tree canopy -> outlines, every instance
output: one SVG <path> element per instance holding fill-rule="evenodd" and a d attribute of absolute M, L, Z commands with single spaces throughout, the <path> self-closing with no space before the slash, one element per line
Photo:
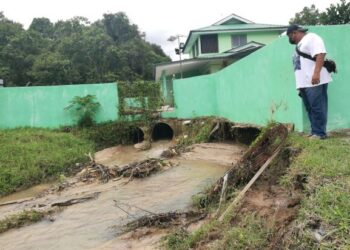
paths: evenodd
<path fill-rule="evenodd" d="M 111 14 L 104 14 L 102 19 L 92 23 L 85 17 L 75 17 L 69 20 L 53 23 L 47 18 L 34 18 L 28 29 L 24 29 L 22 25 L 6 18 L 4 14 L 0 11 L 0 79 L 4 79 L 6 86 L 47 85 L 90 83 L 120 81 L 153 80 L 153 68 L 154 64 L 171 61 L 169 57 L 165 55 L 160 46 L 145 41 L 145 34 L 139 31 L 138 26 L 131 23 L 126 14 L 122 12 Z"/>
<path fill-rule="evenodd" d="M 290 24 L 311 25 L 327 25 L 346 24 L 350 24 L 350 3 L 345 0 L 340 0 L 340 2 L 336 4 L 331 4 L 324 12 L 320 12 L 315 5 L 311 5 L 311 7 L 304 7 L 302 11 L 295 14 L 294 18 L 290 19 Z"/>

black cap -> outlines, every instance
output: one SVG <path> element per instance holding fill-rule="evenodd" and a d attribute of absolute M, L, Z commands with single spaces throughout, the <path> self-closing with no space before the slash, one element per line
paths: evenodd
<path fill-rule="evenodd" d="M 287 36 L 288 35 L 294 31 L 295 31 L 307 32 L 309 30 L 306 28 L 304 28 L 300 26 L 297 24 L 293 24 L 289 26 L 286 32 L 287 32 Z"/>

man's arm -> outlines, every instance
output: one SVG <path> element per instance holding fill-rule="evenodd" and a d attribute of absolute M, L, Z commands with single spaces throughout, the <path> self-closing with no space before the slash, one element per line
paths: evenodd
<path fill-rule="evenodd" d="M 316 58 L 315 64 L 316 63 L 312 78 L 312 84 L 315 85 L 319 84 L 320 82 L 320 73 L 323 66 L 324 61 L 326 53 L 320 53 L 315 56 Z"/>

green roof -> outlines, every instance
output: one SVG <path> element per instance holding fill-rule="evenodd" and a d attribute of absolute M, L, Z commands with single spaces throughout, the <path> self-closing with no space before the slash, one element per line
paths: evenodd
<path fill-rule="evenodd" d="M 184 53 L 188 53 L 193 45 L 199 37 L 201 35 L 207 34 L 230 33 L 240 33 L 245 32 L 243 33 L 255 32 L 272 31 L 283 32 L 288 27 L 284 25 L 264 24 L 257 24 L 233 14 L 232 15 L 218 22 L 213 25 L 193 30 L 191 30 L 189 35 L 186 41 L 183 49 Z"/>
<path fill-rule="evenodd" d="M 281 31 L 286 29 L 288 27 L 286 26 L 279 25 L 265 24 L 258 24 L 254 23 L 250 24 L 241 24 L 221 25 L 214 25 L 198 29 L 190 31 L 192 32 L 196 32 L 215 31 L 230 31 L 243 30 L 247 31 L 252 30 L 267 29 L 271 30 L 270 29 L 276 30 L 274 29 L 281 30 Z"/>

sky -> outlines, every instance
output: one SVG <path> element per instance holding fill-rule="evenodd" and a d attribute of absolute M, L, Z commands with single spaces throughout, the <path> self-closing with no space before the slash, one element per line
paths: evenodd
<path fill-rule="evenodd" d="M 159 45 L 163 48 L 164 52 L 174 60 L 178 60 L 178 56 L 173 52 L 178 42 L 170 42 L 166 40 L 171 36 L 180 35 L 183 43 L 191 30 L 208 26 L 232 14 L 235 14 L 257 23 L 274 24 L 287 25 L 289 21 L 296 13 L 301 11 L 305 6 L 309 7 L 313 4 L 321 11 L 323 11 L 332 4 L 336 4 L 340 2 L 339 0 L 295 0 L 291 1 L 283 0 L 242 0 L 244 1 L 230 0 L 201 1 L 181 0 L 172 1 L 162 0 L 100 0 L 96 1 L 80 0 L 0 0 L 0 9 L 8 19 L 24 24 L 24 28 L 28 28 L 33 18 L 44 17 L 48 18 L 53 22 L 60 20 L 66 20 L 76 16 L 82 16 L 87 18 L 92 22 L 103 18 L 103 13 L 116 13 L 121 11 L 126 13 L 132 23 L 137 25 L 140 31 L 146 33 L 146 40 Z"/>

